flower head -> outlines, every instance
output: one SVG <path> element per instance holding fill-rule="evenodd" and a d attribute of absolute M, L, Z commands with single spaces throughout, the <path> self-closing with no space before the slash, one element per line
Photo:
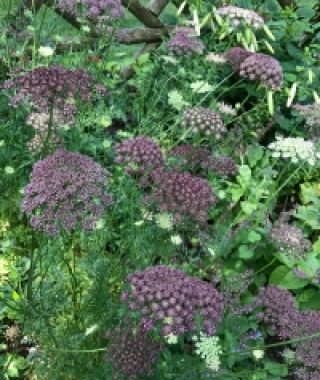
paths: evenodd
<path fill-rule="evenodd" d="M 6 329 L 4 336 L 6 341 L 10 344 L 16 345 L 18 342 L 19 338 L 21 338 L 21 330 L 19 326 L 15 324 L 13 324 Z"/>
<path fill-rule="evenodd" d="M 197 330 L 196 318 L 200 315 L 204 329 L 209 335 L 213 335 L 221 318 L 222 310 L 222 298 L 219 292 L 212 285 L 197 278 L 188 276 L 180 270 L 165 266 L 158 265 L 130 275 L 128 276 L 127 280 L 131 288 L 128 292 L 124 292 L 122 296 L 122 301 L 126 303 L 131 311 L 140 311 L 142 318 L 142 322 L 146 323 L 151 329 L 159 323 L 161 328 L 161 334 L 166 337 L 171 333 L 178 336 L 185 332 Z"/>
<path fill-rule="evenodd" d="M 223 102 L 218 102 L 217 105 L 219 111 L 224 114 L 227 115 L 235 116 L 237 112 L 235 108 L 232 106 Z"/>
<path fill-rule="evenodd" d="M 125 327 L 117 327 L 112 333 L 107 333 L 107 337 L 110 341 L 105 358 L 107 362 L 111 362 L 113 369 L 113 378 L 117 379 L 122 376 L 129 380 L 135 380 L 140 376 L 150 376 L 154 373 L 154 368 L 158 360 L 161 349 L 161 345 L 159 343 L 152 341 L 147 331 L 142 328 L 141 326 L 136 329 L 129 323 L 129 325 Z"/>
<path fill-rule="evenodd" d="M 253 53 L 240 47 L 233 47 L 228 50 L 225 55 L 228 62 L 234 72 L 239 73 L 241 64 L 245 61 L 246 58 L 250 57 Z"/>
<path fill-rule="evenodd" d="M 138 176 L 140 180 L 140 185 L 144 185 L 148 184 L 148 180 L 150 173 L 156 169 L 161 168 L 164 164 L 163 154 L 158 144 L 154 142 L 151 138 L 142 136 L 132 138 L 128 139 L 116 146 L 115 153 L 116 153 L 115 162 L 120 164 L 124 164 L 126 173 L 130 175 Z"/>
<path fill-rule="evenodd" d="M 299 320 L 299 316 L 293 296 L 288 290 L 275 286 L 266 286 L 268 287 L 261 288 L 257 297 L 256 302 L 256 307 L 262 307 L 263 311 L 264 312 L 258 313 L 258 318 L 271 328 L 276 335 L 284 339 L 290 338 Z"/>
<path fill-rule="evenodd" d="M 219 343 L 219 337 L 215 336 L 209 336 L 200 331 L 200 336 L 194 338 L 196 350 L 196 354 L 200 356 L 201 358 L 205 360 L 206 366 L 213 371 L 219 371 L 221 363 L 220 360 L 220 356 L 222 353 L 222 349 Z"/>
<path fill-rule="evenodd" d="M 230 25 L 233 29 L 238 29 L 242 25 L 249 26 L 255 29 L 260 29 L 264 24 L 264 19 L 255 12 L 251 10 L 231 5 L 227 5 L 219 8 L 216 11 L 218 15 L 228 20 Z"/>
<path fill-rule="evenodd" d="M 170 51 L 176 55 L 200 54 L 204 51 L 204 46 L 202 42 L 196 35 L 194 30 L 190 28 L 184 27 L 176 27 L 173 32 L 173 36 L 171 38 L 167 43 L 166 46 Z"/>
<path fill-rule="evenodd" d="M 190 171 L 195 173 L 202 170 L 206 170 L 212 166 L 213 158 L 210 151 L 204 148 L 188 144 L 183 144 L 169 150 L 168 156 L 176 159 L 178 168 L 185 168 Z"/>
<path fill-rule="evenodd" d="M 208 54 L 207 54 L 205 58 L 208 62 L 211 62 L 217 64 L 225 64 L 227 61 L 226 57 L 222 54 L 217 54 L 212 52 Z"/>
<path fill-rule="evenodd" d="M 38 50 L 39 54 L 44 57 L 49 57 L 53 55 L 54 53 L 54 49 L 50 48 L 52 47 L 46 46 L 41 46 Z"/>
<path fill-rule="evenodd" d="M 89 157 L 78 153 L 69 152 L 59 148 L 55 153 L 36 163 L 33 168 L 31 179 L 24 192 L 24 198 L 22 204 L 22 211 L 31 217 L 30 222 L 32 226 L 35 230 L 41 230 L 51 236 L 55 236 L 62 230 L 74 230 L 79 223 L 84 229 L 94 229 L 96 221 L 102 216 L 106 208 L 106 206 L 110 204 L 111 198 L 106 189 L 106 171 Z"/>
<path fill-rule="evenodd" d="M 282 73 L 282 69 L 278 61 L 272 57 L 264 54 L 256 54 L 256 53 L 249 55 L 240 65 L 239 75 L 250 80 L 258 80 L 260 83 L 273 90 L 280 90 L 283 84 Z"/>
<path fill-rule="evenodd" d="M 153 172 L 152 175 L 152 179 L 154 186 L 153 192 L 150 196 L 146 197 L 147 201 L 156 203 L 161 212 L 167 212 L 172 214 L 176 223 L 180 223 L 188 219 L 191 221 L 202 224 L 207 222 L 209 208 L 217 202 L 217 199 L 213 193 L 209 183 L 204 179 L 194 176 L 189 173 L 182 173 L 174 171 L 169 171 L 167 172 L 160 169 Z"/>
<path fill-rule="evenodd" d="M 289 253 L 301 259 L 305 258 L 305 253 L 310 250 L 312 245 L 310 241 L 304 237 L 303 232 L 300 228 L 289 224 L 284 222 L 275 223 L 270 232 L 271 239 L 274 241 L 280 251 Z"/>
<path fill-rule="evenodd" d="M 26 124 L 30 126 L 34 129 L 35 133 L 34 137 L 27 143 L 28 147 L 31 152 L 36 153 L 42 150 L 46 143 L 53 149 L 57 147 L 61 142 L 57 132 L 59 128 L 67 124 L 74 124 L 74 117 L 71 115 L 66 115 L 61 112 L 57 109 L 53 109 L 52 112 L 52 120 L 50 120 L 50 114 L 46 112 L 32 112 L 27 116 Z M 51 134 L 49 137 L 49 124 L 51 122 Z M 47 141 L 48 137 L 50 139 Z"/>
<path fill-rule="evenodd" d="M 215 157 L 214 159 L 211 166 L 211 170 L 215 171 L 216 172 L 222 176 L 224 176 L 229 177 L 227 176 L 233 177 L 237 175 L 238 173 L 238 166 L 236 162 L 230 157 L 226 156 Z"/>
<path fill-rule="evenodd" d="M 312 166 L 316 164 L 316 163 L 320 157 L 320 153 L 317 149 L 315 143 L 312 141 L 305 140 L 300 137 L 289 137 L 285 138 L 283 137 L 277 136 L 275 141 L 268 146 L 272 151 L 272 156 L 276 158 L 280 158 L 289 159 L 293 164 L 301 163 L 305 162 Z"/>
<path fill-rule="evenodd" d="M 96 24 L 101 24 L 114 21 L 124 16 L 124 8 L 123 8 L 120 0 L 58 0 L 56 5 L 58 9 L 71 14 L 77 17 L 83 17 L 88 20 Z"/>
<path fill-rule="evenodd" d="M 12 89 L 16 90 L 16 94 L 11 97 L 11 103 L 14 107 L 27 100 L 39 110 L 48 112 L 53 108 L 59 109 L 66 115 L 70 117 L 76 113 L 77 108 L 75 103 L 77 99 L 86 102 L 91 99 L 91 92 L 94 88 L 94 82 L 90 75 L 85 70 L 72 70 L 57 66 L 41 67 L 32 70 L 26 73 L 21 73 L 12 79 L 6 81 L 3 86 L 4 89 Z"/>
<path fill-rule="evenodd" d="M 184 111 L 183 115 L 182 126 L 185 128 L 190 128 L 192 133 L 197 134 L 203 134 L 207 136 L 213 136 L 217 139 L 221 139 L 223 135 L 227 132 L 227 130 L 220 116 L 209 108 L 199 107 L 194 107 L 188 109 Z"/>

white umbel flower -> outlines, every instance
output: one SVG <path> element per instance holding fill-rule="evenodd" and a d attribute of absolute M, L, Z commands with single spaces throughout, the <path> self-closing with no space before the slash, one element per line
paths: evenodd
<path fill-rule="evenodd" d="M 244 25 L 249 26 L 255 29 L 259 29 L 263 27 L 264 21 L 262 17 L 255 12 L 251 10 L 235 6 L 230 5 L 224 6 L 217 9 L 217 14 L 223 18 L 229 21 L 230 25 L 233 29 L 237 29 L 241 24 Z"/>
<path fill-rule="evenodd" d="M 219 337 L 213 336 L 209 336 L 201 332 L 199 337 L 194 337 L 193 340 L 195 341 L 196 353 L 198 355 L 205 361 L 207 367 L 213 371 L 218 371 L 220 367 L 221 362 L 220 361 L 220 354 L 223 352 L 219 343 Z"/>
<path fill-rule="evenodd" d="M 224 114 L 228 115 L 235 116 L 237 112 L 236 109 L 232 106 L 223 102 L 218 102 L 217 105 L 219 111 Z"/>
<path fill-rule="evenodd" d="M 222 54 L 219 54 L 211 52 L 210 53 L 206 55 L 205 59 L 210 62 L 217 64 L 225 64 L 227 61 L 226 57 Z"/>
<path fill-rule="evenodd" d="M 51 57 L 54 53 L 54 49 L 48 46 L 41 46 L 38 50 L 39 54 L 44 57 Z"/>
<path fill-rule="evenodd" d="M 320 153 L 317 149 L 315 144 L 313 141 L 305 140 L 300 137 L 289 137 L 285 138 L 278 136 L 275 141 L 268 146 L 272 151 L 272 156 L 276 158 L 283 158 L 288 159 L 295 164 L 305 162 L 312 166 L 314 166 L 320 157 Z"/>
<path fill-rule="evenodd" d="M 252 351 L 252 354 L 255 359 L 258 360 L 262 359 L 264 355 L 264 351 L 262 350 L 256 349 Z"/>

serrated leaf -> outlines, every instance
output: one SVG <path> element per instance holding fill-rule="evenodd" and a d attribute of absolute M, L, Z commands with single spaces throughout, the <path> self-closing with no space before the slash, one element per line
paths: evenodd
<path fill-rule="evenodd" d="M 193 91 L 193 92 L 198 93 L 206 93 L 211 91 L 215 88 L 213 86 L 208 83 L 204 81 L 198 81 L 191 83 L 190 86 Z"/>
<path fill-rule="evenodd" d="M 177 90 L 173 90 L 168 93 L 168 103 L 174 108 L 180 111 L 183 107 L 187 106 L 189 103 L 185 101 L 184 100 L 181 94 Z"/>

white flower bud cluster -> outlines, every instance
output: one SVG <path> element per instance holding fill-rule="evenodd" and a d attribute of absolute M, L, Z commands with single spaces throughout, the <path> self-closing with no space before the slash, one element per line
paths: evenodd
<path fill-rule="evenodd" d="M 202 332 L 201 332 L 199 337 L 194 337 L 195 344 L 196 350 L 196 354 L 200 356 L 205 362 L 207 367 L 213 371 L 218 371 L 220 367 L 221 362 L 220 361 L 220 354 L 223 352 L 219 343 L 219 337 L 215 336 L 209 336 Z"/>
<path fill-rule="evenodd" d="M 244 25 L 249 26 L 255 29 L 259 29 L 263 27 L 264 21 L 262 17 L 255 12 L 251 10 L 235 6 L 230 5 L 224 6 L 217 9 L 217 14 L 223 18 L 227 19 L 231 25 L 232 29 L 237 29 L 239 26 Z"/>
<path fill-rule="evenodd" d="M 278 136 L 275 141 L 271 143 L 268 147 L 272 150 L 272 156 L 276 158 L 283 158 L 288 159 L 294 164 L 298 163 L 305 162 L 312 166 L 314 166 L 320 157 L 320 153 L 317 149 L 316 145 L 311 141 L 305 140 L 300 137 L 289 137 L 285 138 Z"/>

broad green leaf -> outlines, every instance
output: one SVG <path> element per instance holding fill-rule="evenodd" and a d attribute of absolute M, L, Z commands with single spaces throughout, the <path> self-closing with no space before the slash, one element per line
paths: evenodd
<path fill-rule="evenodd" d="M 254 255 L 254 251 L 249 248 L 249 247 L 245 245 L 241 245 L 239 248 L 239 257 L 243 259 L 251 259 Z"/>
<path fill-rule="evenodd" d="M 283 280 L 289 271 L 289 270 L 285 265 L 281 265 L 274 269 L 270 276 L 269 280 L 269 284 L 272 285 L 279 285 Z"/>
<path fill-rule="evenodd" d="M 254 167 L 257 163 L 263 156 L 264 151 L 262 147 L 257 145 L 253 146 L 250 146 L 247 153 L 247 156 L 250 167 Z"/>
<path fill-rule="evenodd" d="M 283 280 L 281 281 L 279 285 L 287 289 L 299 289 L 305 287 L 309 282 L 309 280 L 307 279 L 303 279 L 298 277 L 291 271 L 289 271 L 285 276 Z"/>
<path fill-rule="evenodd" d="M 254 231 L 250 231 L 248 235 L 248 241 L 252 243 L 256 242 L 261 240 L 261 235 Z"/>

